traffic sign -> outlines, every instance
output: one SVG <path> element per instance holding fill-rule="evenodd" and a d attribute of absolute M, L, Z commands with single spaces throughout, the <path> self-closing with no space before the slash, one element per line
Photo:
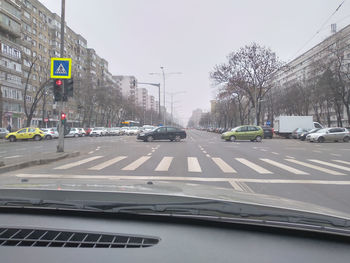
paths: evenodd
<path fill-rule="evenodd" d="M 51 78 L 68 79 L 72 78 L 71 77 L 71 67 L 72 61 L 71 63 L 71 58 L 51 58 Z"/>
<path fill-rule="evenodd" d="M 267 127 L 268 126 L 272 125 L 271 124 L 271 123 L 268 119 L 266 122 Z"/>
<path fill-rule="evenodd" d="M 48 118 L 44 118 L 44 122 L 48 122 L 50 120 Z"/>

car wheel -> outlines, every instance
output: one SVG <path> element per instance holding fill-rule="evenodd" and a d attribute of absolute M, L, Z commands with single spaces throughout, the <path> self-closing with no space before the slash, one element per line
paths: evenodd
<path fill-rule="evenodd" d="M 323 143 L 325 141 L 324 137 L 319 137 L 317 141 L 320 143 Z"/>
<path fill-rule="evenodd" d="M 52 136 L 51 135 L 47 135 L 45 138 L 48 140 L 51 140 L 52 138 Z"/>
<path fill-rule="evenodd" d="M 177 135 L 175 138 L 175 141 L 178 142 L 181 140 L 181 137 Z"/>
<path fill-rule="evenodd" d="M 175 140 L 173 139 L 169 139 L 171 142 Z"/>
<path fill-rule="evenodd" d="M 41 139 L 41 137 L 39 135 L 35 135 L 33 139 L 36 141 L 42 140 Z"/>
<path fill-rule="evenodd" d="M 260 136 L 258 136 L 255 138 L 256 142 L 261 142 L 262 141 L 262 137 Z"/>
<path fill-rule="evenodd" d="M 10 136 L 9 139 L 10 142 L 15 142 L 16 141 L 16 137 L 14 136 Z"/>
<path fill-rule="evenodd" d="M 230 140 L 231 142 L 235 142 L 236 141 L 236 137 L 232 135 L 231 137 L 230 135 Z"/>
<path fill-rule="evenodd" d="M 148 142 L 151 142 L 155 139 L 151 136 L 148 136 L 147 139 Z"/>
<path fill-rule="evenodd" d="M 78 134 L 74 134 L 74 137 L 79 137 L 79 135 Z"/>
<path fill-rule="evenodd" d="M 304 138 L 300 138 L 301 141 L 305 141 L 305 139 Z"/>
<path fill-rule="evenodd" d="M 349 142 L 350 141 L 350 137 L 347 136 L 343 138 L 344 143 L 345 142 Z"/>
<path fill-rule="evenodd" d="M 291 134 L 289 134 L 287 138 L 289 139 L 293 139 L 293 135 Z"/>

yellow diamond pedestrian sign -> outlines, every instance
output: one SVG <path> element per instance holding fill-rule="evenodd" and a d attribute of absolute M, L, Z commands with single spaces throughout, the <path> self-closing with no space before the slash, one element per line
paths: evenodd
<path fill-rule="evenodd" d="M 71 77 L 71 58 L 51 58 L 51 78 L 68 79 L 72 78 Z"/>

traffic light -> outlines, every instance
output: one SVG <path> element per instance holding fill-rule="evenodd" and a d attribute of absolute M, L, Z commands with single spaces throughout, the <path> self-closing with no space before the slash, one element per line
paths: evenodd
<path fill-rule="evenodd" d="M 63 87 L 62 89 L 63 83 L 61 79 L 57 79 L 55 80 L 54 81 L 54 100 L 57 101 L 61 101 L 63 97 Z"/>
<path fill-rule="evenodd" d="M 64 101 L 67 101 L 68 99 L 68 97 L 73 97 L 73 86 L 74 82 L 73 79 L 65 79 L 64 82 Z"/>
<path fill-rule="evenodd" d="M 62 124 L 65 124 L 66 120 L 66 114 L 62 112 L 61 115 L 61 120 Z"/>

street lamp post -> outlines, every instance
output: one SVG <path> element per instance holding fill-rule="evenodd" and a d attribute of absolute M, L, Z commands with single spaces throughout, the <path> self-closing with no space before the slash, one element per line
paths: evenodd
<path fill-rule="evenodd" d="M 165 102 L 166 104 L 165 99 L 165 77 L 166 75 L 179 74 L 183 74 L 180 72 L 175 72 L 165 73 L 164 68 L 162 65 L 160 68 L 162 72 L 163 73 L 148 73 L 151 75 L 162 75 L 163 79 L 163 105 L 164 109 L 163 116 L 163 125 L 166 125 L 166 115 Z"/>
<path fill-rule="evenodd" d="M 150 83 L 138 82 L 137 84 L 149 85 L 158 87 L 158 98 L 159 96 L 158 101 L 158 116 L 160 122 L 161 116 L 160 101 L 160 96 L 161 98 L 160 91 L 160 83 Z"/>

